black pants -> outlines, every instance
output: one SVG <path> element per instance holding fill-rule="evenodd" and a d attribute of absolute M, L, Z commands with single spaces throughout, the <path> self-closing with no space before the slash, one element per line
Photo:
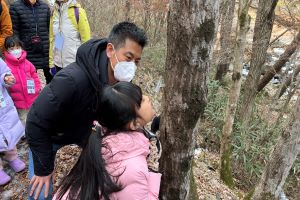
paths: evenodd
<path fill-rule="evenodd" d="M 46 80 L 46 84 L 50 83 L 53 77 L 52 76 L 50 73 L 50 68 L 48 67 L 44 68 L 43 69 L 44 75 Z"/>
<path fill-rule="evenodd" d="M 53 77 L 50 72 L 50 68 L 48 67 L 46 68 L 43 69 L 43 70 L 46 81 L 46 84 L 50 83 Z M 56 66 L 55 65 L 56 69 L 57 72 L 61 70 L 62 68 Z"/>
<path fill-rule="evenodd" d="M 55 65 L 56 69 L 56 72 L 59 72 L 62 68 Z"/>

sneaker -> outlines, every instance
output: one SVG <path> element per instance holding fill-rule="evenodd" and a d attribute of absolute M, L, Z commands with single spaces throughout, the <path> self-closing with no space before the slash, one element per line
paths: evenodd
<path fill-rule="evenodd" d="M 8 175 L 2 170 L 0 170 L 0 186 L 6 185 L 11 179 L 12 178 Z"/>
<path fill-rule="evenodd" d="M 25 169 L 25 163 L 20 159 L 18 158 L 14 160 L 9 162 L 8 163 L 12 169 L 16 172 L 20 172 Z"/>

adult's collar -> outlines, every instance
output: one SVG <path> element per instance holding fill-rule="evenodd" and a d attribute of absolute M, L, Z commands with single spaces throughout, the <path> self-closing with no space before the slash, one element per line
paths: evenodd
<path fill-rule="evenodd" d="M 100 77 L 99 77 L 102 84 L 107 85 L 109 81 L 108 76 L 108 58 L 105 50 L 101 52 L 100 59 L 100 66 L 99 64 L 100 68 L 99 70 L 100 72 Z"/>

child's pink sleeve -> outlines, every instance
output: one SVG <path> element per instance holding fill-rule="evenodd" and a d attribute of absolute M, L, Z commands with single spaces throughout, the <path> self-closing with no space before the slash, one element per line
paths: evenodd
<path fill-rule="evenodd" d="M 28 60 L 30 67 L 30 71 L 32 79 L 33 78 L 35 86 L 35 92 L 38 94 L 40 92 L 41 88 L 41 83 L 37 73 L 36 70 L 35 66 L 30 62 Z"/>

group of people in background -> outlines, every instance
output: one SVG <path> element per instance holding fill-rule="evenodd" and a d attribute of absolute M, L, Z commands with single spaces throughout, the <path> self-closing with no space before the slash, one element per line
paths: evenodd
<path fill-rule="evenodd" d="M 1 53 L 0 64 L 0 75 L 1 79 L 0 94 L 0 152 L 4 152 L 3 160 L 7 161 L 15 172 L 19 172 L 25 169 L 25 164 L 17 155 L 16 145 L 24 135 L 24 129 L 28 112 L 32 104 L 42 89 L 40 80 L 37 73 L 38 69 L 42 68 L 47 85 L 51 81 L 56 72 L 75 61 L 77 48 L 84 42 L 90 39 L 90 29 L 86 14 L 83 8 L 74 0 L 56 0 L 55 4 L 51 12 L 48 4 L 41 0 L 17 0 L 7 6 L 5 0 L 1 0 L 0 13 L 0 49 Z M 0 186 L 8 183 L 11 179 L 9 175 L 4 172 L 2 159 L 0 157 Z"/>
<path fill-rule="evenodd" d="M 91 39 L 91 33 L 85 10 L 74 0 L 56 0 L 52 10 L 43 0 L 16 0 L 10 5 L 9 12 L 3 0 L 0 0 L 3 6 L 1 24 L 6 24 L 6 31 L 2 31 L 4 61 L 0 59 L 0 151 L 5 153 L 3 158 L 16 173 L 25 169 L 25 163 L 18 157 L 16 145 L 24 135 L 24 124 L 26 123 L 25 135 L 29 146 L 29 157 L 28 162 L 30 185 L 28 192 L 28 199 L 52 199 L 53 187 L 52 180 L 55 156 L 58 149 L 69 144 L 76 144 L 82 148 L 82 152 L 77 162 L 71 171 L 63 180 L 54 198 L 67 200 L 74 199 L 158 199 L 161 175 L 159 171 L 159 160 L 162 150 L 160 143 L 155 134 L 160 122 L 152 123 L 152 129 L 148 130 L 145 126 L 154 119 L 155 113 L 149 97 L 143 94 L 141 88 L 131 82 L 141 59 L 143 49 L 148 41 L 145 31 L 130 22 L 120 22 L 113 27 L 107 39 Z M 11 179 L 4 171 L 0 159 L 0 186 L 8 183 Z M 37 69 L 43 69 L 47 84 L 43 89 L 37 74 Z M 8 20 L 2 23 L 4 19 Z"/>

